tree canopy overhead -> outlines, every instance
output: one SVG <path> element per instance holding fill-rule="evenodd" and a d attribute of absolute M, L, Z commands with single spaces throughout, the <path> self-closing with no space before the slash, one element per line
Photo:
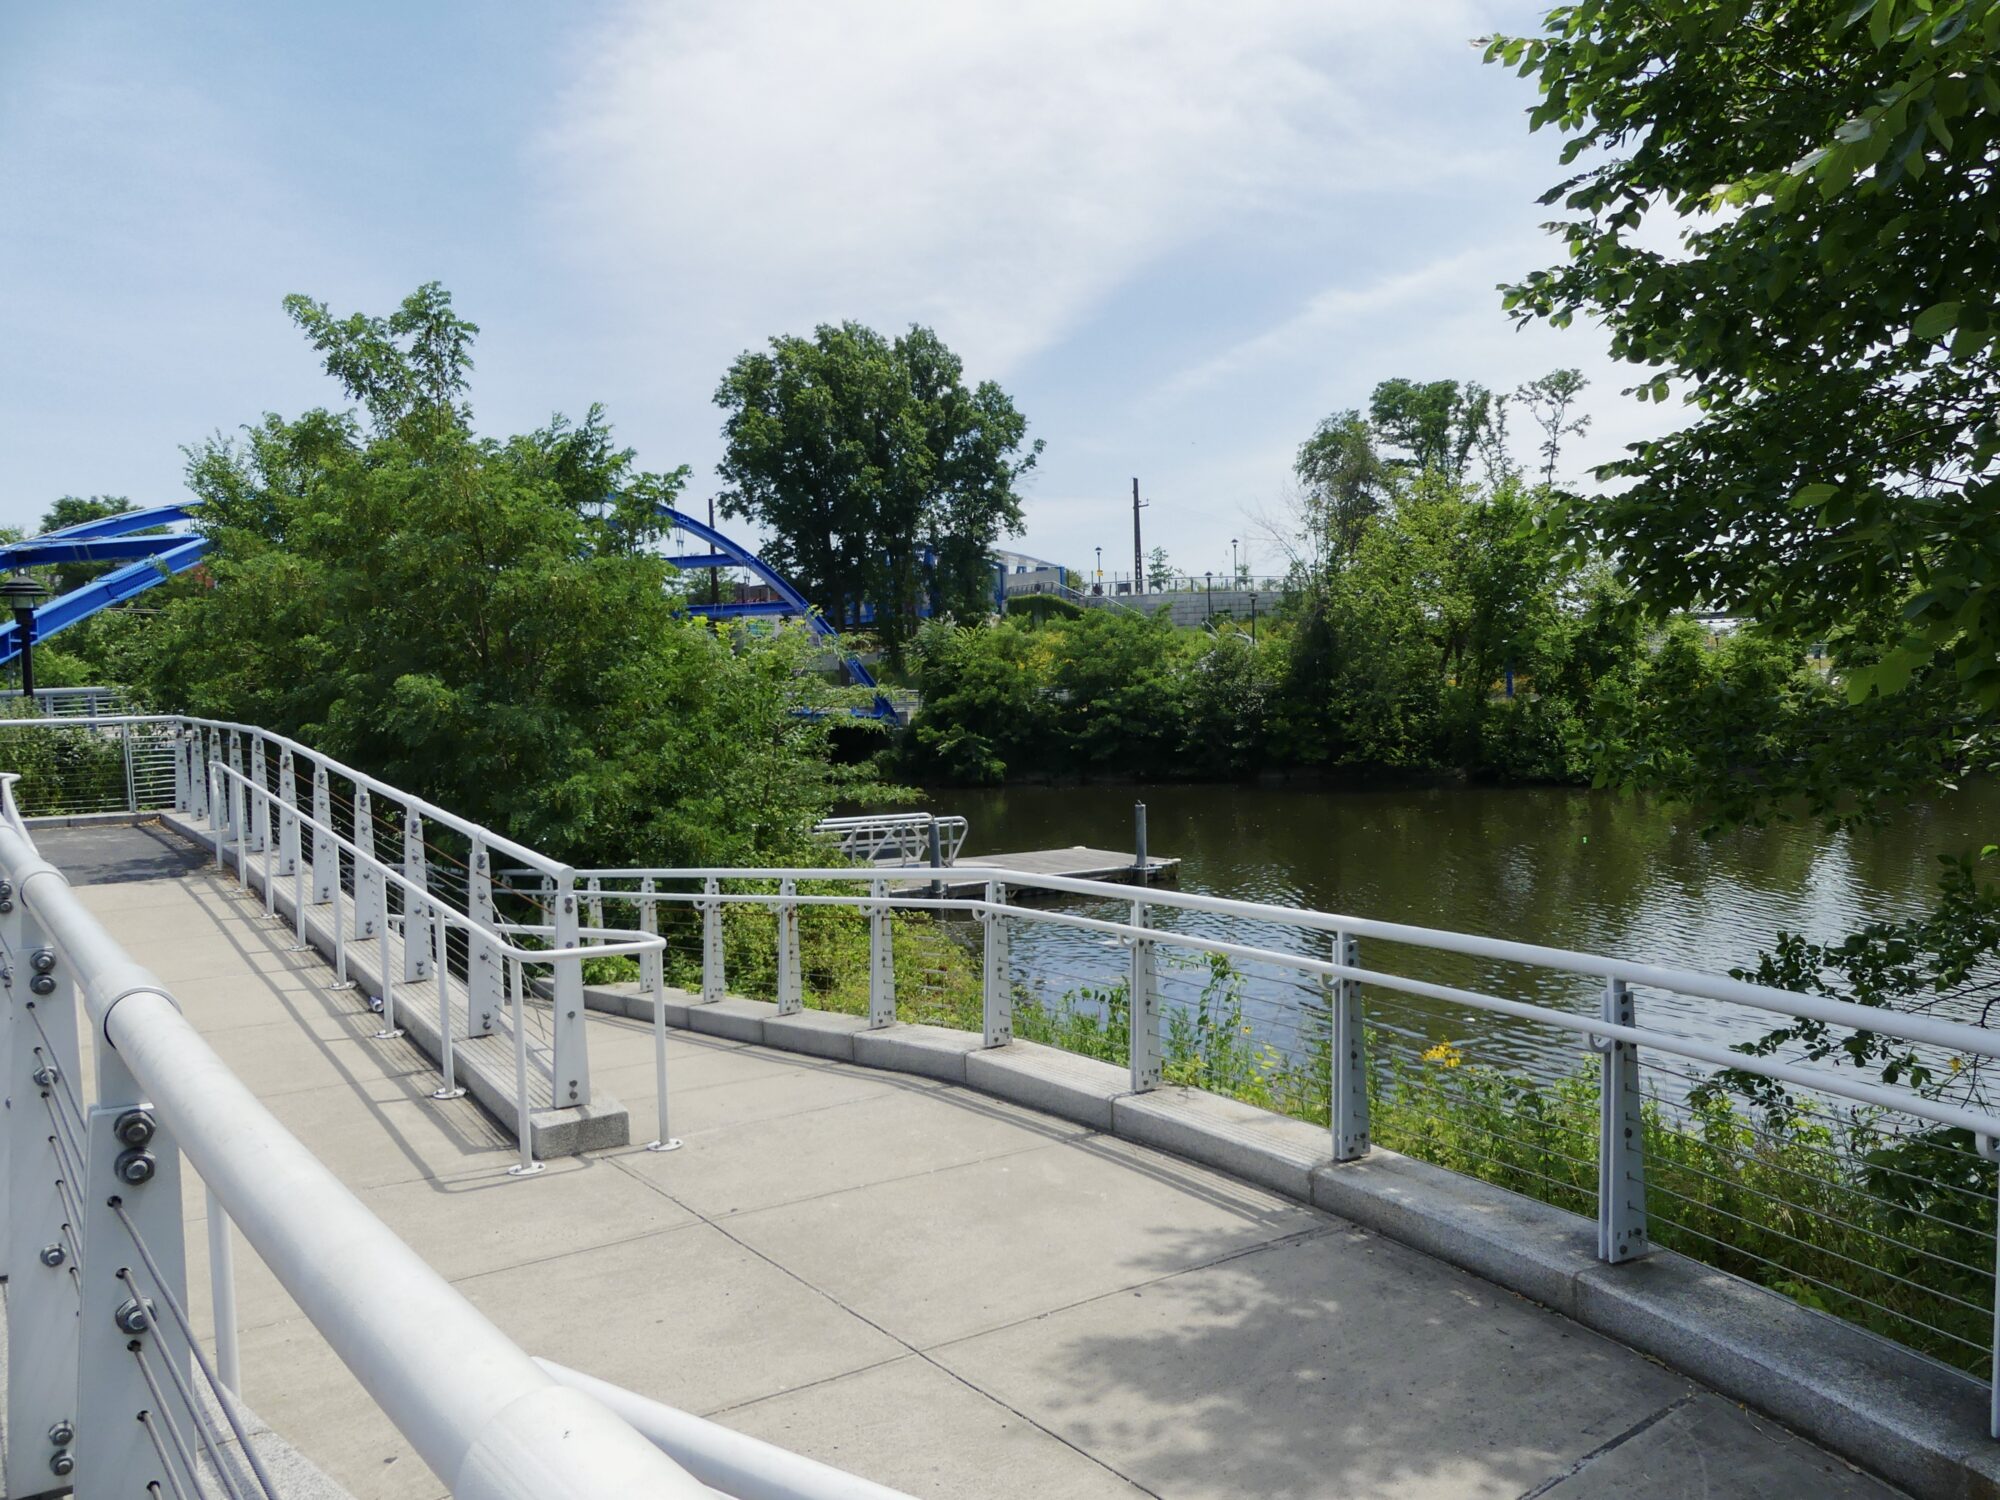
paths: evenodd
<path fill-rule="evenodd" d="M 791 577 L 838 628 L 854 622 L 864 601 L 874 606 L 876 627 L 893 659 L 910 637 L 926 587 L 935 588 L 939 609 L 964 615 L 991 610 L 990 547 L 1022 527 L 1018 480 L 1034 466 L 1043 444 L 1025 442 L 1027 423 L 1003 390 L 990 380 L 968 389 L 961 360 L 930 330 L 917 325 L 892 341 L 858 323 L 819 326 L 811 337 L 782 336 L 734 361 L 714 397 L 725 412 L 722 511 L 761 523 L 772 535 L 764 554 Z M 924 553 L 936 558 L 927 580 Z"/>
<path fill-rule="evenodd" d="M 1640 392 L 1662 401 L 1679 381 L 1695 416 L 1682 431 L 1642 444 L 1604 474 L 1626 483 L 1576 511 L 1646 601 L 1667 609 L 1705 603 L 1750 614 L 1795 638 L 1838 635 L 1872 619 L 1881 639 L 1846 672 L 1851 692 L 1896 691 L 1926 669 L 1954 679 L 1947 695 L 1988 714 L 2000 704 L 2000 508 L 1995 366 L 2000 276 L 2000 0 L 1673 0 L 1595 0 L 1551 9 L 1540 35 L 1493 38 L 1486 53 L 1540 84 L 1530 123 L 1568 135 L 1562 158 L 1579 169 L 1542 199 L 1561 208 L 1566 260 L 1505 290 L 1518 319 L 1599 319 L 1619 357 L 1650 368 Z"/>

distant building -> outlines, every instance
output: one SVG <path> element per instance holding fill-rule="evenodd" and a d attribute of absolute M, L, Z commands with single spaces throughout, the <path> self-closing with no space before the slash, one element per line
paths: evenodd
<path fill-rule="evenodd" d="M 997 549 L 991 554 L 998 576 L 1000 599 L 1021 594 L 1060 593 L 1065 580 L 1065 569 L 1060 564 L 1021 553 Z"/>

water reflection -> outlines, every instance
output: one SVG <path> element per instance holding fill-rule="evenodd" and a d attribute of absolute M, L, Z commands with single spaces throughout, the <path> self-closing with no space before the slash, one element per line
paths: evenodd
<path fill-rule="evenodd" d="M 989 853 L 1084 844 L 1119 850 L 1132 848 L 1132 802 L 1147 802 L 1151 852 L 1180 857 L 1182 889 L 1483 934 L 1720 973 L 1752 962 L 1781 930 L 1829 940 L 1868 921 L 1914 914 L 1930 904 L 1940 857 L 2000 836 L 2000 786 L 1982 782 L 1943 799 L 1909 808 L 1885 826 L 1829 834 L 1812 825 L 1776 825 L 1703 840 L 1695 819 L 1622 795 L 1563 789 L 1452 788 L 1337 791 L 1281 786 L 1029 787 L 941 792 L 928 805 L 970 819 L 965 861 Z M 1367 961 L 1426 979 L 1588 1009 L 1596 1004 L 1593 986 L 1557 976 L 1379 945 Z M 1014 939 L 1016 968 L 1060 982 L 1106 983 L 1122 974 L 1123 951 L 1029 924 Z M 1252 1013 L 1260 1029 L 1280 1043 L 1300 1029 L 1300 1003 L 1311 991 L 1275 970 L 1251 975 Z M 1764 1022 L 1712 1004 L 1662 1004 L 1651 1019 L 1689 1033 L 1738 1039 Z M 1575 1060 L 1576 1040 L 1514 1028 L 1490 1039 L 1502 1056 Z M 1426 1001 L 1397 1009 L 1415 1034 L 1462 1035 L 1493 1028 Z M 1289 951 L 1325 951 L 1295 931 L 1198 918 L 1199 929 Z"/>

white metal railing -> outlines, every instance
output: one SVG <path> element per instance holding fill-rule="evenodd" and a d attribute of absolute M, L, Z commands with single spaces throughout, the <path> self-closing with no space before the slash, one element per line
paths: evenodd
<path fill-rule="evenodd" d="M 954 864 L 968 834 L 967 819 L 957 815 L 935 816 L 924 811 L 826 818 L 815 825 L 814 832 L 832 840 L 835 852 L 843 858 L 877 866 L 914 866 L 930 864 L 934 857 L 942 866 Z"/>
<path fill-rule="evenodd" d="M 1597 1175 L 1598 1255 L 1608 1263 L 1626 1262 L 1649 1251 L 1642 1054 L 1751 1074 L 1859 1107 L 1969 1133 L 1985 1161 L 2000 1160 L 2000 1116 L 1975 1099 L 1955 1102 L 1934 1089 L 1879 1082 L 1793 1055 L 1757 1055 L 1651 1021 L 1637 991 L 1742 1009 L 1767 1020 L 1799 1020 L 1908 1043 L 1938 1063 L 2000 1059 L 2000 1033 L 1933 1015 L 1894 1012 L 1668 966 L 1339 914 L 972 864 L 955 867 L 954 884 L 984 881 L 980 897 L 942 898 L 924 885 L 876 870 L 781 868 L 605 869 L 574 872 L 604 912 L 631 911 L 642 931 L 658 932 L 663 910 L 690 909 L 700 929 L 700 1004 L 726 996 L 724 913 L 730 906 L 768 909 L 775 916 L 775 997 L 780 1015 L 803 1009 L 799 915 L 815 908 L 845 909 L 869 918 L 867 1026 L 881 1028 L 897 1020 L 897 980 L 889 913 L 899 910 L 970 916 L 985 929 L 980 995 L 985 1047 L 1011 1043 L 1017 990 L 1009 963 L 1009 928 L 1039 924 L 1114 943 L 1126 951 L 1122 976 L 1129 1016 L 1129 1087 L 1141 1093 L 1162 1085 L 1170 1007 L 1164 993 L 1162 955 L 1176 952 L 1295 973 L 1315 988 L 1325 1018 L 1331 1161 L 1357 1160 L 1371 1148 L 1364 987 L 1544 1027 L 1572 1036 L 1601 1058 Z M 1363 941 L 1585 978 L 1600 987 L 1594 1014 L 1421 978 L 1361 961 Z M 1022 890 L 1115 904 L 1125 915 L 1109 917 L 1012 899 Z M 1218 934 L 1215 918 L 1290 937 L 1297 947 Z M 664 982 L 660 954 L 641 960 L 640 990 L 658 994 Z M 2000 1394 L 1990 1409 L 1994 1436 L 2000 1439 Z"/>
<path fill-rule="evenodd" d="M 122 714 L 129 711 L 130 697 L 123 688 L 103 686 L 37 688 L 34 693 L 35 709 L 45 717 L 93 717 L 106 714 Z M 20 708 L 23 695 L 20 689 L 0 690 L 0 709 Z"/>
<path fill-rule="evenodd" d="M 35 848 L 6 776 L 0 776 L 0 975 L 6 998 L 0 1033 L 0 1076 L 10 1106 L 0 1127 L 0 1172 L 7 1204 L 0 1249 L 8 1275 L 5 1494 L 30 1495 L 73 1486 L 78 1496 L 282 1500 L 243 1406 L 230 1226 L 236 1226 L 290 1297 L 429 1467 L 459 1500 L 590 1500 L 613 1495 L 681 1500 L 722 1493 L 743 1500 L 902 1500 L 893 1492 L 576 1373 L 530 1359 L 381 1222 L 260 1104 L 183 1017 L 173 996 L 121 949 Z M 206 1193 L 213 1335 L 205 1339 L 188 1312 L 182 1165 L 198 1174 Z M 229 808 L 238 872 L 247 870 L 246 830 L 278 804 L 240 773 L 212 762 L 206 782 Z M 628 934 L 599 951 L 656 955 L 659 940 Z M 353 841 L 301 813 L 301 829 L 354 855 Z M 93 1084 L 80 1064 L 80 1022 L 97 1041 Z M 485 934 L 516 965 L 549 956 Z M 375 876 L 409 893 L 420 888 L 376 861 Z M 432 899 L 424 915 L 439 924 L 467 925 Z"/>
<path fill-rule="evenodd" d="M 523 1170 L 531 1170 L 529 1069 L 546 1085 L 550 1109 L 582 1108 L 592 1100 L 583 998 L 582 962 L 627 951 L 604 946 L 631 934 L 586 934 L 571 872 L 559 861 L 285 737 L 241 723 L 171 715 L 102 715 L 86 721 L 34 718 L 0 722 L 0 730 L 63 741 L 84 734 L 122 766 L 122 774 L 91 763 L 92 782 L 114 782 L 119 793 L 97 799 L 128 812 L 176 809 L 207 825 L 221 852 L 233 849 L 238 876 L 262 884 L 268 911 L 275 915 L 280 887 L 289 882 L 298 944 L 306 945 L 309 929 L 331 936 L 341 983 L 350 982 L 349 947 L 373 945 L 384 1032 L 394 1032 L 400 990 L 434 986 L 439 996 L 440 1096 L 456 1092 L 455 1042 L 513 1028 L 517 1071 L 512 1103 L 522 1141 Z M 553 894 L 548 928 L 533 951 L 513 946 L 501 930 L 492 875 L 496 856 L 533 870 Z M 49 811 L 78 811 L 87 798 L 64 791 L 79 778 L 62 766 L 50 774 Z M 547 971 L 548 1004 L 534 1005 L 533 1021 L 547 1026 L 546 1046 L 527 1047 L 526 1030 L 539 987 L 522 974 L 524 966 Z M 455 974 L 462 979 L 463 1007 L 456 1020 L 447 999 Z M 308 907 L 331 909 L 327 923 L 308 917 Z"/>

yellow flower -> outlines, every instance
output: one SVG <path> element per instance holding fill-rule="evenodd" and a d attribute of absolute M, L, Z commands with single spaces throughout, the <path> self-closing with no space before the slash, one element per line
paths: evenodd
<path fill-rule="evenodd" d="M 1956 1074 L 1963 1070 L 1964 1062 L 1962 1058 L 1954 1055 L 1949 1061 L 1949 1068 L 1951 1073 Z"/>
<path fill-rule="evenodd" d="M 1463 1054 L 1450 1042 L 1439 1042 L 1426 1050 L 1421 1055 L 1423 1061 L 1435 1063 L 1447 1068 L 1456 1068 L 1463 1062 Z"/>

